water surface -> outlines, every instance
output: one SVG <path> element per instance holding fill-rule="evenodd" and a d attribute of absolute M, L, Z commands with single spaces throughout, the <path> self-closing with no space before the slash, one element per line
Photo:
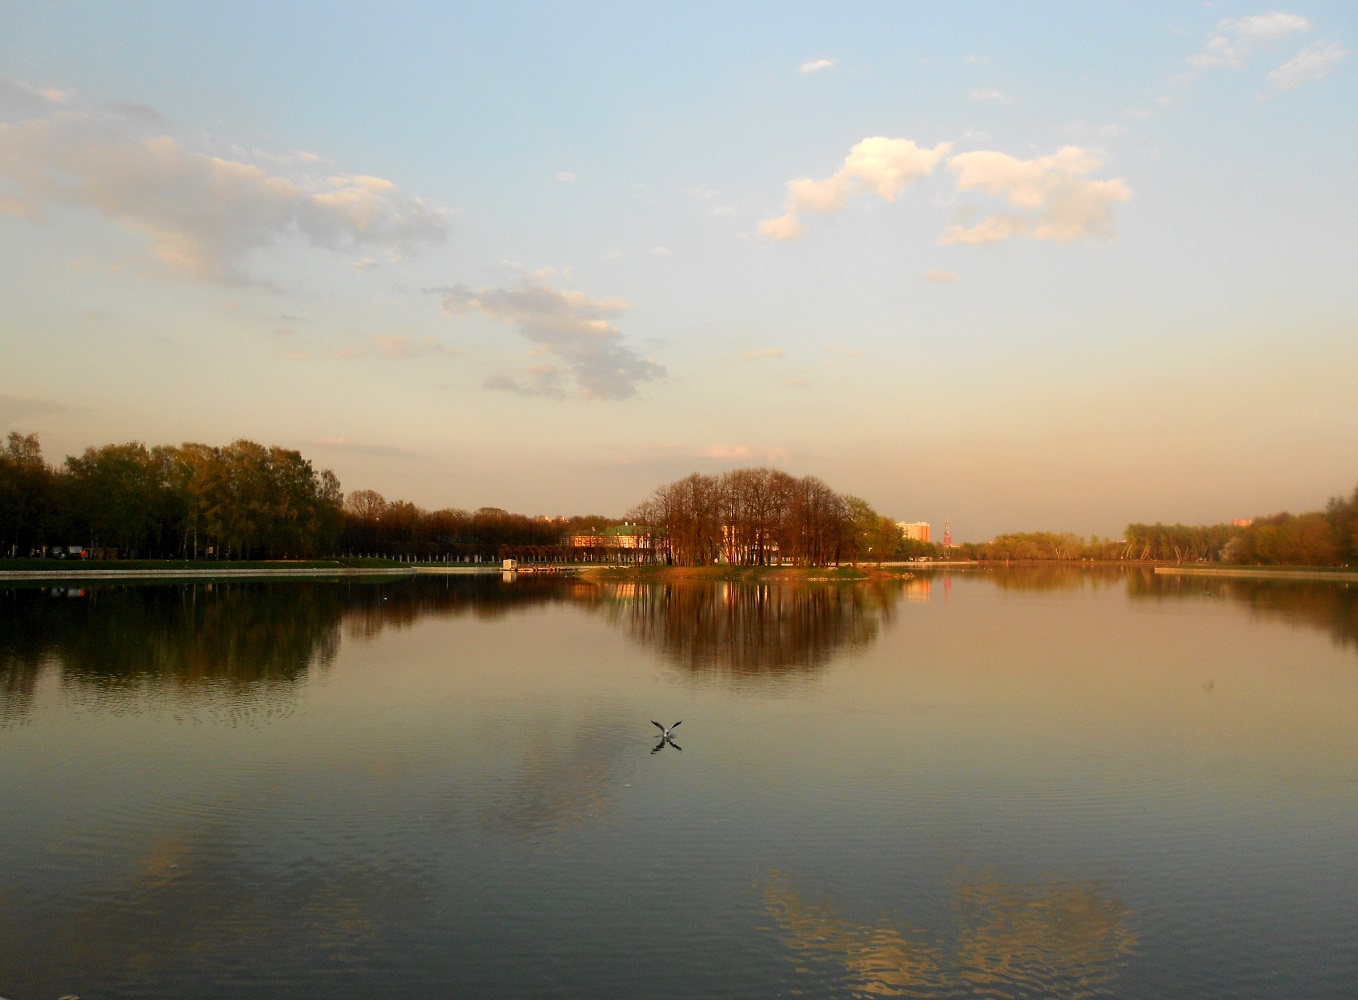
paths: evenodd
<path fill-rule="evenodd" d="M 423 578 L 382 583 L 297 582 L 0 589 L 0 994 L 15 1000 L 96 997 L 534 996 L 653 997 L 887 996 L 1352 997 L 1358 990 L 1358 594 L 1341 584 L 1271 584 L 1066 570 L 948 575 L 884 585 L 612 585 L 525 578 Z M 650 719 L 683 723 L 660 749 Z"/>

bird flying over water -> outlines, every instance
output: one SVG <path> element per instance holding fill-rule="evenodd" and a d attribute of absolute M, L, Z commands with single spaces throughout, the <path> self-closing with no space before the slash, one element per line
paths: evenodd
<path fill-rule="evenodd" d="M 683 750 L 673 739 L 673 731 L 682 721 L 676 722 L 668 729 L 654 720 L 650 721 L 661 731 L 661 737 L 659 743 L 652 749 L 651 753 L 660 752 L 667 744 L 677 750 Z"/>

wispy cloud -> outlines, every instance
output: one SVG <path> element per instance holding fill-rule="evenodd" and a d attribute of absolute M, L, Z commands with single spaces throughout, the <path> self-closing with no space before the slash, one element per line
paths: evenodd
<path fill-rule="evenodd" d="M 312 445 L 324 451 L 341 452 L 376 457 L 417 458 L 417 453 L 390 445 L 366 444 L 351 441 L 343 436 L 313 440 Z"/>
<path fill-rule="evenodd" d="M 951 147 L 950 143 L 942 143 L 932 149 L 923 149 L 910 140 L 870 137 L 854 145 L 838 172 L 819 182 L 808 178 L 790 181 L 787 186 L 789 195 L 783 216 L 763 220 L 759 226 L 760 234 L 778 242 L 800 237 L 806 229 L 798 217 L 809 210 L 831 215 L 843 208 L 849 194 L 859 190 L 870 191 L 886 202 L 893 202 L 905 187 L 929 175 Z"/>
<path fill-rule="evenodd" d="M 624 344 L 621 332 L 610 321 L 630 310 L 632 304 L 615 295 L 595 299 L 578 290 L 551 285 L 542 276 L 525 276 L 518 287 L 472 289 L 464 285 L 427 290 L 440 296 L 445 314 L 461 318 L 475 314 L 513 325 L 533 346 L 533 355 L 550 359 L 515 374 L 497 374 L 487 379 L 485 387 L 538 396 L 596 399 L 625 399 L 634 396 L 640 383 L 665 378 L 665 368 Z"/>
<path fill-rule="evenodd" d="M 35 418 L 80 411 L 87 412 L 83 407 L 77 408 L 65 403 L 28 395 L 20 396 L 0 394 L 0 423 L 10 423 L 29 420 Z"/>
<path fill-rule="evenodd" d="M 562 183 L 572 183 L 577 179 L 577 175 L 573 172 L 569 171 L 563 171 L 556 174 L 556 180 Z"/>
<path fill-rule="evenodd" d="M 750 457 L 755 453 L 749 446 L 737 444 L 715 444 L 702 449 L 695 453 L 697 457 L 724 459 L 735 459 L 742 460 Z"/>
<path fill-rule="evenodd" d="M 924 277 L 931 282 L 942 283 L 952 283 L 958 281 L 958 275 L 950 271 L 939 269 L 930 269 L 924 272 Z"/>
<path fill-rule="evenodd" d="M 974 226 L 952 225 L 945 230 L 940 243 L 985 244 L 1016 237 L 1063 242 L 1111 237 L 1113 228 L 1112 205 L 1130 199 L 1132 191 L 1122 180 L 1091 180 L 1084 176 L 1102 165 L 1102 161 L 1085 149 L 1068 145 L 1053 155 L 1025 161 L 993 150 L 962 153 L 948 159 L 947 168 L 957 175 L 956 184 L 958 191 L 980 191 L 1006 200 L 1016 211 L 996 211 Z"/>
<path fill-rule="evenodd" d="M 806 61 L 800 65 L 799 72 L 804 75 L 812 74 L 831 69 L 836 65 L 836 60 L 822 57 Z"/>
<path fill-rule="evenodd" d="M 5 198 L 5 212 L 39 218 L 49 206 L 85 207 L 148 237 L 154 258 L 171 274 L 198 280 L 233 284 L 250 282 L 242 264 L 248 252 L 291 238 L 342 252 L 362 246 L 381 247 L 397 260 L 446 240 L 449 228 L 446 211 L 423 199 L 400 196 L 391 180 L 359 174 L 314 175 L 299 168 L 318 164 L 316 157 L 297 157 L 298 169 L 289 174 L 243 159 L 214 155 L 205 148 L 216 140 L 176 136 L 155 111 L 130 105 L 93 105 L 7 80 L 0 89 L 0 172 L 18 192 Z"/>
<path fill-rule="evenodd" d="M 1264 45 L 1311 29 L 1311 22 L 1304 16 L 1282 12 L 1272 12 L 1236 19 L 1226 19 L 1218 22 L 1216 31 L 1200 51 L 1192 54 L 1185 59 L 1186 70 L 1177 78 L 1178 82 L 1186 82 L 1208 71 L 1219 68 L 1239 69 L 1245 65 L 1252 53 Z"/>
<path fill-rule="evenodd" d="M 770 347 L 753 350 L 745 353 L 740 356 L 740 361 L 747 362 L 762 360 L 768 360 L 782 358 L 785 353 L 783 348 L 777 347 Z"/>
<path fill-rule="evenodd" d="M 777 464 L 785 463 L 791 455 L 787 448 L 756 447 L 743 444 L 719 443 L 699 449 L 694 453 L 694 457 L 724 461 L 738 461 L 742 462 L 754 460 Z"/>
<path fill-rule="evenodd" d="M 1013 98 L 997 88 L 977 88 L 969 91 L 970 99 L 978 101 L 989 101 L 1005 105 L 1013 103 Z"/>
<path fill-rule="evenodd" d="M 363 341 L 347 345 L 332 351 L 318 353 L 303 351 L 288 354 L 288 360 L 298 362 L 345 360 L 368 358 L 385 358 L 395 360 L 410 360 L 434 356 L 456 356 L 457 351 L 433 337 L 414 338 L 401 334 L 373 334 Z"/>
<path fill-rule="evenodd" d="M 1350 54 L 1337 43 L 1328 41 L 1317 41 L 1308 46 L 1290 60 L 1268 74 L 1268 82 L 1273 89 L 1279 91 L 1290 90 L 1305 84 L 1322 80 L 1338 63 Z"/>

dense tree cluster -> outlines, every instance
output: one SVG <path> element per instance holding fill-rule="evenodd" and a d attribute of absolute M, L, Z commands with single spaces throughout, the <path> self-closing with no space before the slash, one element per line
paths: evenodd
<path fill-rule="evenodd" d="M 797 565 L 826 565 L 844 560 L 877 559 L 894 555 L 901 541 L 897 526 L 859 498 L 840 495 L 815 476 L 796 478 L 775 469 L 738 469 L 716 477 L 697 473 L 657 488 L 652 496 L 632 510 L 628 517 L 649 528 L 658 557 L 673 565 L 696 566 L 720 561 L 738 565 L 765 565 L 787 561 Z"/>
<path fill-rule="evenodd" d="M 1295 515 L 1284 513 L 1256 519 L 1248 527 L 1241 529 L 1231 545 L 1231 561 L 1262 565 L 1305 565 L 1309 566 L 1352 565 L 1358 562 L 1358 487 L 1349 498 L 1335 497 L 1330 500 L 1325 511 Z"/>
<path fill-rule="evenodd" d="M 44 462 L 37 436 L 10 433 L 0 459 L 0 554 L 24 556 L 52 548 L 115 552 L 122 557 L 195 558 L 210 554 L 222 558 L 273 558 L 304 557 L 332 551 L 342 525 L 342 494 L 338 480 L 330 470 L 317 471 L 296 451 L 239 440 L 222 448 L 194 443 L 148 448 L 140 442 L 91 447 L 54 469 Z"/>

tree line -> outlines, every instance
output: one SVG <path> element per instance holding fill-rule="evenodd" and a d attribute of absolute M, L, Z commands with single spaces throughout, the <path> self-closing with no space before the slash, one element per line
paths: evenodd
<path fill-rule="evenodd" d="M 563 536 L 599 531 L 615 521 L 601 516 L 562 518 L 530 517 L 487 506 L 474 512 L 450 508 L 430 512 L 406 500 L 389 501 L 371 489 L 345 493 L 331 469 L 316 470 L 300 452 L 241 439 L 223 447 L 194 443 L 146 447 L 141 441 L 92 447 L 54 467 L 45 462 L 37 435 L 11 432 L 0 452 L 0 557 L 43 555 L 176 559 L 292 559 L 350 555 L 408 559 L 493 560 L 509 554 L 533 558 L 588 558 L 591 554 L 563 546 Z"/>
<path fill-rule="evenodd" d="M 171 558 L 281 558 L 313 556 L 333 550 L 343 525 L 341 485 L 331 470 L 316 471 L 298 451 L 241 440 L 219 447 L 195 443 L 147 448 L 141 441 L 90 448 L 56 468 L 45 463 L 37 435 L 11 432 L 0 455 L 0 553 L 7 556 L 26 556 L 55 548 L 124 557 Z"/>
<path fill-rule="evenodd" d="M 516 557 L 535 560 L 588 561 L 619 557 L 600 537 L 621 520 L 600 515 L 535 518 L 493 507 L 427 509 L 365 489 L 345 494 L 331 469 L 316 470 L 298 451 L 242 439 L 221 447 L 195 443 L 149 447 L 140 442 L 92 447 L 54 467 L 45 462 L 37 435 L 10 432 L 0 454 L 0 556 L 26 556 L 73 548 L 91 554 L 180 559 L 305 558 L 340 555 L 469 561 Z M 838 493 L 816 476 L 796 477 L 770 468 L 744 468 L 713 476 L 696 473 L 659 487 L 624 516 L 644 543 L 627 556 L 685 566 L 725 562 L 737 565 L 811 565 L 941 556 L 982 561 L 1215 561 L 1264 565 L 1351 565 L 1358 561 L 1358 493 L 1331 499 L 1323 511 L 1260 517 L 1245 525 L 1130 524 L 1119 539 L 1084 538 L 1066 533 L 1008 533 L 986 542 L 943 547 L 904 539 L 895 523 L 859 497 Z"/>
<path fill-rule="evenodd" d="M 1076 535 L 1040 532 L 1003 534 L 985 543 L 966 543 L 952 547 L 951 556 L 982 561 L 1066 561 L 1075 560 L 1116 561 L 1220 562 L 1244 565 L 1340 566 L 1358 565 L 1358 486 L 1349 497 L 1332 497 L 1324 510 L 1295 515 L 1287 512 L 1255 518 L 1244 524 L 1191 525 L 1129 524 L 1121 539 L 1083 539 Z"/>
<path fill-rule="evenodd" d="M 564 517 L 526 516 L 495 507 L 482 507 L 472 512 L 454 507 L 430 511 L 404 500 L 389 501 L 378 492 L 366 489 L 349 493 L 343 505 L 343 525 L 338 552 L 351 556 L 374 555 L 422 560 L 487 561 L 510 556 L 535 560 L 584 561 L 597 554 L 585 551 L 593 547 L 570 544 L 573 536 L 598 534 L 616 520 L 599 515 Z"/>

